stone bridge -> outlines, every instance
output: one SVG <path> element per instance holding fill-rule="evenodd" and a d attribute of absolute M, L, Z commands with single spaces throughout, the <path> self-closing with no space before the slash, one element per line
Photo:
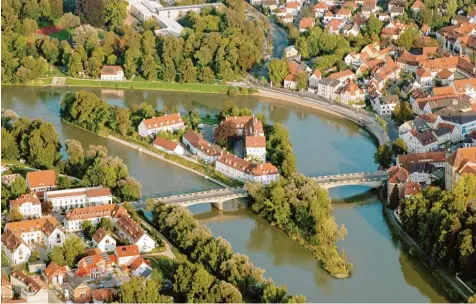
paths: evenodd
<path fill-rule="evenodd" d="M 236 187 L 234 188 L 226 188 L 202 191 L 197 191 L 185 194 L 180 194 L 167 196 L 163 196 L 159 194 L 155 195 L 148 195 L 147 197 L 168 204 L 179 204 L 185 207 L 187 207 L 198 204 L 210 203 L 220 210 L 223 210 L 223 203 L 230 200 L 247 197 L 249 192 L 243 187 Z M 378 187 L 389 178 L 386 171 L 379 171 L 377 172 L 366 172 L 345 174 L 316 177 L 312 178 L 322 187 L 328 189 L 341 186 L 360 185 L 368 186 L 374 188 Z M 136 209 L 145 209 L 146 202 L 146 197 L 143 198 L 135 203 Z"/>

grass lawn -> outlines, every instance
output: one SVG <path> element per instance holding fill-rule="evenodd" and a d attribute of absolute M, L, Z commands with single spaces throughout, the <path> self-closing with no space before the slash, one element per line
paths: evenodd
<path fill-rule="evenodd" d="M 105 81 L 85 79 L 79 79 L 67 78 L 66 84 L 70 86 L 76 86 L 99 87 L 109 88 L 132 89 L 157 90 L 190 92 L 199 93 L 227 94 L 230 89 L 238 91 L 238 89 L 233 88 L 223 85 L 204 84 L 196 83 L 173 83 L 154 81 Z"/>
<path fill-rule="evenodd" d="M 59 40 L 66 40 L 71 41 L 72 37 L 74 34 L 74 29 L 64 29 L 62 30 L 57 32 L 50 35 L 49 36 L 49 37 L 58 39 Z"/>
<path fill-rule="evenodd" d="M 201 117 L 200 119 L 202 123 L 213 125 L 219 125 L 220 123 L 220 121 L 219 120 L 215 118 L 211 118 Z"/>
<path fill-rule="evenodd" d="M 11 264 L 9 260 L 5 255 L 3 251 L 2 250 L 1 257 L 1 265 L 4 266 L 11 266 Z"/>
<path fill-rule="evenodd" d="M 151 263 L 151 267 L 154 269 L 157 269 L 164 273 L 170 265 L 172 262 L 173 261 L 169 258 L 164 256 L 153 256 L 155 257 L 150 256 L 145 258 L 148 259 L 149 259 Z"/>

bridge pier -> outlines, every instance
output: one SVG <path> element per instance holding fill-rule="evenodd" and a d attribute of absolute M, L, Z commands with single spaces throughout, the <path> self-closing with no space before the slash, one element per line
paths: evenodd
<path fill-rule="evenodd" d="M 219 211 L 223 211 L 224 210 L 223 207 L 223 203 L 224 202 L 220 201 L 216 203 L 211 203 L 212 205 L 213 206 L 219 210 Z"/>

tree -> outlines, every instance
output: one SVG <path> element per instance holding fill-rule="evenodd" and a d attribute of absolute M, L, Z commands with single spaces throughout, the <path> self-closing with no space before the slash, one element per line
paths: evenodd
<path fill-rule="evenodd" d="M 107 26 L 114 27 L 122 26 L 127 16 L 127 11 L 128 3 L 123 0 L 108 0 L 104 2 L 104 19 Z"/>
<path fill-rule="evenodd" d="M 7 217 L 9 221 L 19 221 L 23 220 L 23 216 L 20 212 L 19 208 L 18 207 L 14 207 L 8 212 Z"/>
<path fill-rule="evenodd" d="M 29 258 L 29 262 L 34 262 L 39 260 L 40 258 L 40 252 L 37 250 L 33 250 L 31 253 L 30 257 Z"/>
<path fill-rule="evenodd" d="M 133 177 L 128 176 L 125 180 L 120 180 L 116 183 L 119 189 L 119 197 L 124 201 L 135 201 L 141 198 L 141 184 Z"/>
<path fill-rule="evenodd" d="M 70 28 L 74 28 L 80 25 L 81 23 L 81 21 L 79 17 L 71 13 L 65 13 L 58 21 L 58 25 L 62 28 L 66 28 L 64 29 Z"/>
<path fill-rule="evenodd" d="M 58 60 L 59 52 L 58 46 L 49 39 L 46 40 L 45 39 L 41 47 L 42 52 L 44 56 L 49 62 L 50 64 L 54 64 Z"/>
<path fill-rule="evenodd" d="M 27 190 L 27 185 L 25 180 L 22 176 L 18 176 L 11 184 L 9 187 L 10 193 L 14 198 L 18 197 L 21 195 L 25 194 Z"/>
<path fill-rule="evenodd" d="M 113 120 L 115 124 L 113 129 L 119 132 L 122 136 L 126 136 L 129 131 L 132 127 L 132 123 L 130 117 L 130 110 L 126 108 L 116 107 L 114 107 L 112 112 L 113 114 Z"/>
<path fill-rule="evenodd" d="M 140 222 L 140 218 L 135 209 L 133 205 L 129 202 L 125 202 L 122 206 L 126 209 L 128 213 L 134 221 L 139 223 Z"/>
<path fill-rule="evenodd" d="M 41 204 L 41 206 L 42 214 L 46 215 L 50 215 L 52 212 L 54 207 L 51 201 L 43 201 Z"/>
<path fill-rule="evenodd" d="M 384 168 L 388 168 L 390 165 L 392 161 L 392 157 L 393 153 L 389 145 L 387 143 L 378 147 L 377 150 L 374 155 L 374 162 L 378 164 Z"/>
<path fill-rule="evenodd" d="M 400 138 L 399 138 L 395 140 L 392 145 L 392 150 L 394 154 L 395 155 L 399 155 L 407 153 L 408 149 L 408 148 L 404 140 Z"/>
<path fill-rule="evenodd" d="M 40 16 L 46 19 L 47 19 L 50 17 L 51 11 L 51 7 L 49 1 L 50 0 L 40 0 L 38 5 L 38 9 Z"/>
<path fill-rule="evenodd" d="M 376 35 L 380 35 L 383 25 L 382 21 L 381 21 L 376 17 L 373 14 L 368 20 L 366 26 L 366 30 L 369 35 L 375 34 Z"/>
<path fill-rule="evenodd" d="M 391 209 L 395 209 L 399 206 L 400 198 L 399 188 L 398 185 L 395 185 L 389 198 L 389 206 Z"/>
<path fill-rule="evenodd" d="M 307 300 L 305 296 L 303 295 L 296 295 L 294 296 L 288 296 L 285 300 L 284 302 L 287 303 L 307 303 Z"/>
<path fill-rule="evenodd" d="M 148 198 L 146 201 L 146 209 L 147 211 L 151 211 L 153 210 L 155 206 L 155 202 L 152 198 Z"/>
<path fill-rule="evenodd" d="M 66 264 L 63 253 L 62 247 L 58 246 L 55 246 L 49 255 L 51 261 L 59 265 L 59 266 L 63 266 L 66 265 Z"/>
<path fill-rule="evenodd" d="M 109 218 L 102 218 L 99 223 L 97 228 L 102 228 L 107 232 L 112 232 L 114 227 L 113 223 L 112 222 Z"/>
<path fill-rule="evenodd" d="M 264 289 L 262 298 L 262 302 L 267 303 L 282 303 L 286 296 L 287 290 L 286 286 L 282 285 L 281 286 L 277 286 L 272 283 L 269 283 Z"/>
<path fill-rule="evenodd" d="M 405 31 L 395 42 L 395 44 L 406 49 L 406 50 L 410 50 L 412 48 L 413 44 L 415 41 L 419 36 L 420 35 L 418 30 L 414 27 L 411 27 Z"/>
<path fill-rule="evenodd" d="M 60 149 L 59 136 L 54 127 L 51 123 L 38 120 L 32 122 L 33 129 L 29 135 L 28 144 L 29 146 L 27 158 L 28 162 L 33 166 L 37 168 L 52 168 L 60 160 L 61 156 L 59 152 Z"/>
<path fill-rule="evenodd" d="M 129 48 L 125 53 L 125 65 L 124 63 L 125 71 L 125 76 L 130 79 L 131 78 L 136 74 L 137 70 L 137 62 L 140 55 L 139 51 L 135 49 L 131 48 Z"/>
<path fill-rule="evenodd" d="M 51 7 L 51 13 L 50 15 L 52 19 L 60 18 L 61 15 L 62 17 L 63 11 L 63 1 L 61 0 L 49 0 Z"/>
<path fill-rule="evenodd" d="M 20 152 L 17 144 L 11 133 L 6 130 L 6 129 L 2 127 L 1 132 L 1 153 L 2 159 L 13 160 L 17 160 L 20 156 Z"/>
<path fill-rule="evenodd" d="M 76 13 L 81 19 L 83 24 L 89 24 L 95 27 L 101 27 L 105 25 L 104 18 L 104 14 L 105 14 L 103 1 L 89 0 L 76 0 Z"/>
<path fill-rule="evenodd" d="M 66 238 L 66 239 L 62 247 L 64 258 L 65 263 L 70 267 L 73 267 L 76 263 L 78 259 L 82 257 L 82 256 L 85 252 L 85 247 L 83 242 L 80 238 L 76 237 L 72 237 L 70 238 Z"/>
<path fill-rule="evenodd" d="M 68 72 L 71 76 L 75 77 L 79 75 L 79 73 L 83 72 L 83 65 L 81 57 L 79 53 L 77 52 L 73 52 L 70 58 L 68 65 Z"/>
<path fill-rule="evenodd" d="M 402 102 L 395 106 L 393 113 L 392 114 L 392 115 L 395 121 L 398 125 L 400 125 L 409 120 L 413 120 L 413 112 L 408 102 Z"/>
<path fill-rule="evenodd" d="M 83 24 L 79 26 L 78 26 L 75 32 L 75 34 L 74 39 L 77 44 L 83 46 L 85 49 L 90 50 L 88 49 L 93 49 L 98 46 L 99 46 L 98 34 L 97 29 L 92 26 L 88 24 Z M 87 47 L 89 44 L 89 48 Z"/>
<path fill-rule="evenodd" d="M 82 228 L 83 232 L 90 236 L 91 237 L 95 230 L 95 226 L 93 225 L 91 221 L 87 220 L 86 220 L 82 222 Z"/>
<path fill-rule="evenodd" d="M 197 75 L 197 71 L 196 66 L 195 68 L 191 59 L 186 59 L 179 68 L 179 72 L 181 73 L 181 81 L 191 83 L 196 81 Z"/>
<path fill-rule="evenodd" d="M 285 59 L 272 59 L 269 64 L 268 67 L 268 76 L 273 85 L 280 86 L 282 83 L 285 77 L 289 74 L 288 67 L 287 63 Z"/>
<path fill-rule="evenodd" d="M 305 89 L 307 88 L 308 82 L 308 74 L 305 72 L 300 72 L 302 73 L 298 73 L 296 77 L 297 87 L 298 90 Z"/>
<path fill-rule="evenodd" d="M 216 302 L 221 303 L 242 303 L 243 300 L 240 292 L 236 287 L 229 283 L 224 281 L 219 281 L 219 283 L 215 285 L 212 289 L 211 294 L 215 295 L 216 299 Z"/>
<path fill-rule="evenodd" d="M 237 134 L 237 131 L 234 123 L 230 121 L 223 121 L 220 125 L 220 126 L 215 129 L 214 137 L 217 144 L 223 147 L 226 146 L 233 141 Z"/>
<path fill-rule="evenodd" d="M 28 37 L 32 36 L 34 32 L 38 29 L 38 25 L 36 20 L 28 18 L 25 18 L 22 23 L 22 31 L 23 35 Z"/>
<path fill-rule="evenodd" d="M 68 163 L 72 165 L 82 165 L 84 162 L 84 151 L 80 142 L 76 140 L 68 139 L 65 141 L 66 151 L 68 155 Z"/>

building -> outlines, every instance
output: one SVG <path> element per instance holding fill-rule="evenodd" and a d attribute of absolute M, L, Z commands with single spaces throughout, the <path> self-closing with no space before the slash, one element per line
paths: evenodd
<path fill-rule="evenodd" d="M 263 184 L 267 184 L 279 180 L 279 173 L 276 167 L 270 163 L 252 164 L 247 161 L 225 151 L 220 158 L 219 157 L 215 163 L 215 169 L 227 176 L 245 182 L 247 181 L 252 182 L 258 182 Z"/>
<path fill-rule="evenodd" d="M 76 271 L 76 276 L 83 278 L 94 279 L 98 278 L 102 278 L 113 273 L 113 265 L 117 264 L 117 260 L 115 255 L 109 255 L 105 252 L 101 252 L 98 248 L 95 249 L 91 249 L 87 251 L 87 256 L 81 259 L 78 263 L 78 268 Z"/>
<path fill-rule="evenodd" d="M 140 257 L 140 253 L 139 248 L 137 245 L 128 245 L 124 246 L 117 246 L 115 250 L 115 255 L 117 259 L 117 262 L 119 266 L 126 265 L 124 266 L 129 266 L 131 265 L 133 261 Z"/>
<path fill-rule="evenodd" d="M 467 148 L 460 148 L 455 152 L 452 155 L 448 156 L 445 165 L 445 185 L 447 190 L 452 190 L 455 184 L 462 175 L 467 174 L 476 175 L 476 147 L 471 147 Z"/>
<path fill-rule="evenodd" d="M 150 276 L 152 272 L 152 268 L 146 263 L 142 257 L 138 257 L 129 265 L 129 269 L 132 271 L 132 275 L 137 276 L 142 276 L 146 278 Z"/>
<path fill-rule="evenodd" d="M 259 160 L 261 162 L 266 160 L 266 140 L 264 136 L 245 136 L 245 152 L 247 157 L 255 160 Z"/>
<path fill-rule="evenodd" d="M 51 202 L 54 210 L 69 210 L 75 208 L 104 205 L 107 204 L 112 204 L 113 197 L 111 192 L 109 188 L 97 187 L 88 187 L 86 188 L 82 188 L 70 189 L 51 191 L 45 192 L 44 199 Z"/>
<path fill-rule="evenodd" d="M 23 215 L 24 218 L 40 218 L 42 214 L 41 207 L 41 202 L 35 194 L 24 194 L 14 200 L 10 200 L 9 205 L 10 203 L 10 210 L 14 208 L 18 208 L 19 212 Z"/>
<path fill-rule="evenodd" d="M 5 227 L 5 231 L 9 230 L 23 239 L 26 244 L 41 243 L 45 245 L 46 247 L 51 249 L 55 246 L 62 246 L 65 240 L 65 235 L 58 225 L 57 227 L 57 220 L 53 217 L 45 217 L 37 219 L 26 220 L 15 222 L 11 222 L 7 223 Z"/>
<path fill-rule="evenodd" d="M 312 73 L 309 79 L 308 83 L 310 88 L 315 88 L 317 89 L 319 81 L 320 81 L 322 77 L 322 73 L 317 69 L 315 69 Z"/>
<path fill-rule="evenodd" d="M 399 103 L 399 97 L 396 95 L 390 95 L 388 96 L 379 96 L 373 99 L 371 99 L 372 108 L 380 115 L 391 115 L 394 109 Z"/>
<path fill-rule="evenodd" d="M 92 297 L 93 303 L 101 304 L 106 302 L 107 303 L 111 303 L 114 298 L 117 294 L 117 289 L 113 288 L 99 288 L 101 289 L 96 289 L 92 290 Z"/>
<path fill-rule="evenodd" d="M 53 170 L 44 170 L 42 171 L 28 172 L 26 177 L 27 187 L 38 196 L 42 200 L 44 191 L 49 191 L 54 189 L 57 187 L 56 176 L 56 172 Z"/>
<path fill-rule="evenodd" d="M 184 154 L 184 150 L 182 146 L 177 142 L 171 141 L 158 136 L 154 141 L 153 144 L 154 148 L 168 153 L 182 155 Z"/>
<path fill-rule="evenodd" d="M 295 59 L 299 61 L 300 60 L 300 56 L 298 50 L 294 47 L 296 46 L 292 45 L 285 48 L 285 53 L 286 57 L 288 60 L 292 60 Z"/>
<path fill-rule="evenodd" d="M 416 73 L 416 80 L 420 85 L 423 88 L 428 88 L 433 86 L 433 78 L 431 74 L 427 70 L 423 68 L 419 68 Z"/>
<path fill-rule="evenodd" d="M 14 291 L 18 294 L 21 299 L 28 303 L 48 303 L 48 291 L 45 285 L 41 280 L 39 276 L 31 276 L 18 269 L 14 269 L 10 276 L 10 282 L 12 286 Z"/>
<path fill-rule="evenodd" d="M 155 117 L 147 119 L 142 120 L 138 127 L 138 132 L 140 136 L 144 137 L 156 134 L 162 131 L 168 131 L 173 132 L 179 130 L 185 129 L 184 123 L 179 113 L 175 113 L 171 114 L 165 115 L 159 117 Z"/>
<path fill-rule="evenodd" d="M 318 83 L 318 87 L 317 94 L 318 95 L 327 99 L 332 100 L 336 100 L 337 95 L 338 96 L 337 92 L 339 88 L 343 86 L 343 84 L 338 80 L 333 80 L 328 78 L 324 78 Z"/>
<path fill-rule="evenodd" d="M 101 80 L 107 80 L 120 81 L 124 79 L 124 74 L 123 69 L 119 66 L 109 66 L 105 65 L 101 70 L 100 74 Z"/>
<path fill-rule="evenodd" d="M 314 23 L 314 18 L 310 17 L 302 17 L 299 23 L 299 30 L 300 32 L 304 32 L 310 29 L 314 26 L 315 22 Z"/>
<path fill-rule="evenodd" d="M 409 153 L 420 153 L 433 151 L 438 149 L 439 147 L 438 137 L 433 130 L 429 129 L 422 132 L 420 132 L 416 129 L 412 129 L 411 131 L 404 134 L 401 137 L 407 145 Z"/>
<path fill-rule="evenodd" d="M 329 6 L 324 2 L 321 1 L 319 2 L 312 7 L 314 8 L 312 8 L 316 18 L 322 18 L 327 11 L 329 10 Z"/>
<path fill-rule="evenodd" d="M 399 193 L 401 196 L 404 192 L 405 185 L 407 181 L 410 174 L 409 173 L 405 168 L 397 166 L 393 166 L 387 170 L 389 178 L 387 182 L 387 195 L 388 199 L 390 198 L 393 191 L 395 187 L 398 187 L 399 191 Z"/>
<path fill-rule="evenodd" d="M 338 92 L 339 96 L 338 102 L 348 105 L 353 104 L 364 104 L 365 94 L 363 90 L 359 88 L 359 87 L 353 79 L 348 79 L 350 80 L 347 80 L 343 87 L 340 88 Z"/>
<path fill-rule="evenodd" d="M 185 146 L 189 149 L 192 154 L 197 155 L 197 157 L 203 160 L 208 163 L 214 163 L 217 158 L 221 155 L 222 149 L 218 145 L 212 144 L 207 141 L 199 134 L 193 131 L 186 131 L 182 137 L 182 141 Z"/>
<path fill-rule="evenodd" d="M 2 249 L 6 257 L 10 260 L 13 265 L 18 265 L 24 263 L 28 261 L 31 254 L 31 251 L 22 238 L 16 234 L 9 230 L 6 230 L 3 234 L 1 238 L 2 245 Z"/>
<path fill-rule="evenodd" d="M 113 238 L 101 227 L 102 228 L 97 229 L 93 235 L 92 236 L 93 245 L 97 248 L 102 252 L 111 252 L 115 250 L 116 246 L 116 240 Z"/>
<path fill-rule="evenodd" d="M 395 6 L 393 7 L 392 7 L 390 11 L 390 15 L 391 19 L 397 18 L 396 17 L 404 14 L 404 7 Z"/>
<path fill-rule="evenodd" d="M 342 83 L 344 83 L 349 80 L 354 80 L 356 79 L 356 75 L 350 70 L 349 69 L 342 71 L 330 74 L 331 75 L 328 75 L 327 79 L 333 80 L 337 80 L 341 82 Z"/>
<path fill-rule="evenodd" d="M 48 284 L 57 285 L 61 286 L 66 280 L 67 276 L 67 274 L 69 271 L 69 267 L 67 266 L 60 266 L 58 265 L 54 262 L 50 262 L 50 264 L 46 267 L 45 272 L 45 276 Z"/>
<path fill-rule="evenodd" d="M 151 237 L 147 235 L 140 225 L 131 219 L 125 208 L 120 205 L 103 205 L 99 206 L 82 208 L 77 208 L 66 214 L 65 221 L 65 226 L 66 230 L 71 232 L 78 231 L 82 229 L 83 222 L 87 220 L 91 222 L 94 226 L 98 225 L 102 218 L 109 218 L 118 230 L 118 234 L 128 240 L 132 244 L 138 245 L 141 252 L 148 252 L 155 248 L 155 242 Z"/>
<path fill-rule="evenodd" d="M 87 303 L 91 301 L 92 293 L 91 289 L 87 283 L 81 278 L 72 272 L 68 272 L 67 274 L 68 288 L 68 292 L 67 292 L 69 299 L 75 303 Z"/>

